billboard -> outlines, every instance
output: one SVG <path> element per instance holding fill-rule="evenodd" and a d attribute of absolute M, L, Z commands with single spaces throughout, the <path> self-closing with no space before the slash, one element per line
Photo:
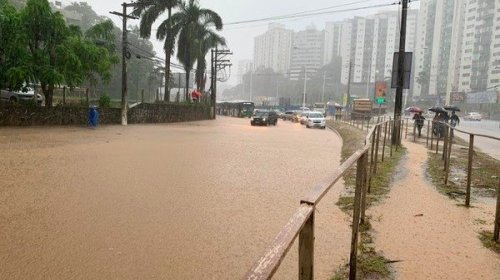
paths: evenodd
<path fill-rule="evenodd" d="M 451 92 L 450 95 L 450 100 L 452 104 L 461 104 L 465 103 L 466 100 L 466 96 L 464 92 Z"/>
<path fill-rule="evenodd" d="M 375 83 L 375 99 L 380 98 L 385 98 L 387 94 L 388 86 L 387 88 L 387 83 L 384 81 L 380 81 Z"/>

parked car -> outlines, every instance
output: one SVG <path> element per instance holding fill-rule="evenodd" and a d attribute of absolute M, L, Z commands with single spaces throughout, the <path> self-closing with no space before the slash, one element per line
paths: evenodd
<path fill-rule="evenodd" d="M 290 120 L 290 121 L 292 120 L 294 111 L 286 111 L 285 113 L 281 115 L 281 118 L 284 120 Z"/>
<path fill-rule="evenodd" d="M 479 121 L 481 121 L 482 117 L 480 113 L 476 112 L 470 112 L 468 113 L 464 116 L 465 121 L 466 120 Z"/>
<path fill-rule="evenodd" d="M 0 99 L 4 101 L 14 102 L 25 101 L 32 101 L 35 93 L 35 91 L 33 88 L 29 87 L 24 87 L 22 90 L 18 91 L 0 90 Z M 37 94 L 37 102 L 38 104 L 42 104 L 43 100 L 43 96 L 39 94 Z"/>
<path fill-rule="evenodd" d="M 314 127 L 318 127 L 322 129 L 325 129 L 326 127 L 326 120 L 324 116 L 321 112 L 310 112 L 307 117 L 306 122 L 306 127 L 309 128 Z"/>
<path fill-rule="evenodd" d="M 263 125 L 267 126 L 272 124 L 273 125 L 277 125 L 278 117 L 277 113 L 273 111 L 271 111 L 259 110 L 259 111 L 255 113 L 251 120 L 251 124 L 252 126 L 257 125 Z"/>

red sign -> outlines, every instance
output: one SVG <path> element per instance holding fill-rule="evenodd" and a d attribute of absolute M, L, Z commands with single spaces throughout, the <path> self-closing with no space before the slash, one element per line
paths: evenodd
<path fill-rule="evenodd" d="M 375 98 L 384 98 L 386 97 L 387 89 L 387 83 L 383 81 L 378 81 L 380 82 L 376 82 L 375 87 Z"/>

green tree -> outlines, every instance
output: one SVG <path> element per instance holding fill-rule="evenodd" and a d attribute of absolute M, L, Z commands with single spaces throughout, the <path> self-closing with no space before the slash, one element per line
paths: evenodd
<path fill-rule="evenodd" d="M 136 7 L 133 12 L 134 15 L 141 17 L 140 26 L 140 33 L 143 38 L 149 38 L 151 35 L 152 24 L 167 10 L 168 15 L 167 19 L 160 24 L 156 34 L 157 39 L 164 40 L 165 62 L 166 60 L 165 75 L 165 91 L 166 101 L 169 101 L 170 93 L 169 95 L 170 81 L 170 61 L 174 51 L 175 41 L 178 31 L 178 29 L 172 28 L 172 10 L 181 2 L 178 0 L 138 0 L 136 3 Z"/>
<path fill-rule="evenodd" d="M 189 100 L 189 94 L 188 90 L 189 86 L 189 79 L 190 73 L 193 68 L 196 61 L 200 55 L 201 51 L 201 47 L 203 39 L 199 35 L 203 33 L 202 29 L 207 29 L 207 32 L 211 27 L 215 27 L 216 30 L 221 30 L 223 26 L 221 17 L 215 12 L 209 9 L 202 9 L 195 0 L 190 0 L 186 4 L 183 0 L 179 6 L 180 12 L 173 14 L 171 18 L 173 25 L 173 29 L 179 31 L 177 58 L 182 63 L 186 73 L 186 100 Z"/>
<path fill-rule="evenodd" d="M 109 81 L 111 73 L 111 65 L 117 61 L 106 47 L 97 46 L 92 35 L 111 38 L 109 34 L 109 22 L 102 23 L 103 27 L 97 24 L 95 28 L 104 32 L 89 32 L 89 38 L 82 37 L 82 33 L 79 28 L 73 26 L 68 27 L 60 13 L 52 11 L 47 0 L 29 0 L 21 12 L 22 32 L 26 34 L 29 53 L 29 64 L 34 81 L 39 82 L 45 98 L 46 106 L 51 108 L 53 94 L 55 86 L 64 83 L 70 86 L 80 85 L 86 81 L 94 84 L 98 77 L 105 81 Z M 112 44 L 108 42 L 108 47 L 112 49 Z"/>
<path fill-rule="evenodd" d="M 63 17 L 59 12 L 53 13 L 47 0 L 29 0 L 21 12 L 21 20 L 23 23 L 23 29 L 28 39 L 28 46 L 31 57 L 31 64 L 34 80 L 40 82 L 42 91 L 45 96 L 46 106 L 52 106 L 52 97 L 55 85 L 60 84 L 64 81 L 64 76 L 57 64 L 57 52 L 58 48 L 65 40 L 69 33 L 69 30 L 66 25 Z"/>
<path fill-rule="evenodd" d="M 29 60 L 28 51 L 26 47 L 26 36 L 21 30 L 22 26 L 21 15 L 15 8 L 8 3 L 8 0 L 0 0 L 0 89 L 7 88 L 14 90 L 17 90 L 21 88 L 25 82 L 31 80 L 31 69 L 28 62 Z"/>
<path fill-rule="evenodd" d="M 209 28 L 210 22 L 204 22 L 200 27 L 198 32 L 199 44 L 199 48 L 197 60 L 196 76 L 195 78 L 197 86 L 197 89 L 203 92 L 205 89 L 205 85 L 206 81 L 205 77 L 206 67 L 206 56 L 212 47 L 214 48 L 220 45 L 224 46 L 226 44 L 225 39 L 214 32 Z"/>

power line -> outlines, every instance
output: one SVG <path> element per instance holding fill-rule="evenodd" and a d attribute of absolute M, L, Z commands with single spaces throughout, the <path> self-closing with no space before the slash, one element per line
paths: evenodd
<path fill-rule="evenodd" d="M 314 12 L 304 13 L 300 13 L 285 15 L 271 17 L 265 18 L 256 19 L 240 21 L 227 23 L 224 25 L 234 25 L 250 23 L 257 22 L 277 20 L 295 18 L 299 18 L 311 16 L 339 13 L 368 9 L 386 7 L 390 6 L 399 5 L 399 2 L 392 2 L 392 3 L 372 5 L 352 8 L 339 10 L 327 11 Z"/>
<path fill-rule="evenodd" d="M 129 45 L 141 51 L 142 51 L 148 55 L 148 57 L 144 56 L 144 55 L 139 53 L 135 53 L 136 55 L 140 55 L 142 59 L 143 58 L 148 59 L 152 61 L 157 61 L 161 62 L 166 63 L 165 59 L 161 58 L 162 57 L 157 56 L 149 51 L 146 50 L 131 43 L 128 43 L 128 46 Z M 170 61 L 170 66 L 183 70 L 184 70 L 184 67 L 182 65 L 171 62 Z M 197 68 L 193 68 L 194 72 L 196 69 Z M 133 49 L 132 52 L 134 52 Z"/>

